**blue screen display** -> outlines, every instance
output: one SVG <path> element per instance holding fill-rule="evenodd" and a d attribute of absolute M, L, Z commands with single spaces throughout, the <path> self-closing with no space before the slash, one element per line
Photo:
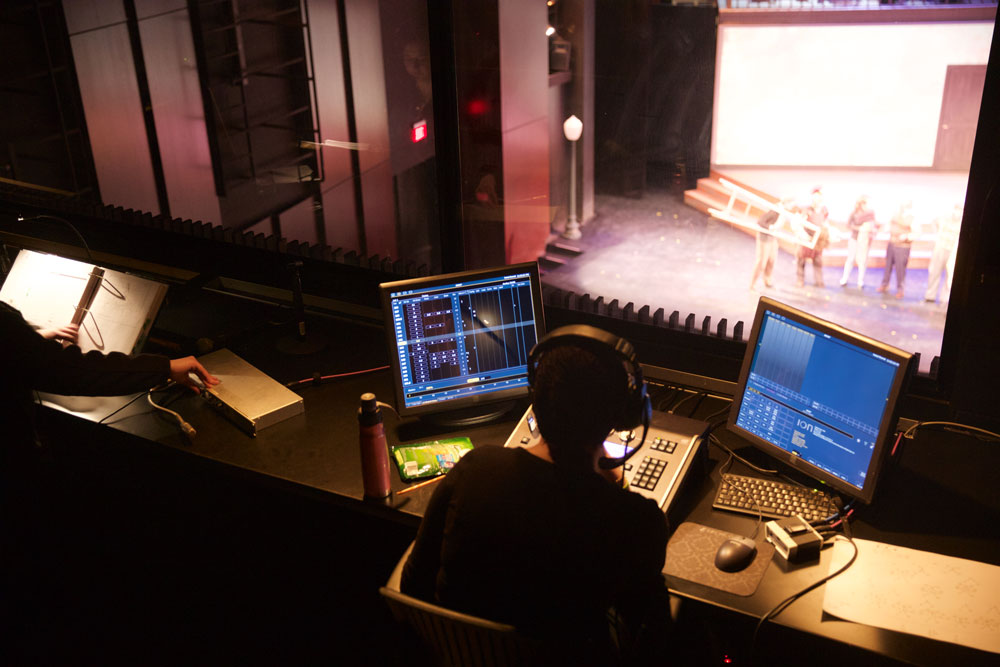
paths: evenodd
<path fill-rule="evenodd" d="M 527 356 L 538 338 L 531 289 L 531 273 L 515 273 L 510 275 L 390 292 L 390 306 L 403 391 L 404 405 L 408 408 L 527 386 Z"/>
<path fill-rule="evenodd" d="M 805 325 L 768 310 L 764 314 L 736 424 L 752 434 L 790 453 L 859 489 L 863 488 L 877 442 L 880 426 L 889 404 L 899 363 L 870 350 Z"/>

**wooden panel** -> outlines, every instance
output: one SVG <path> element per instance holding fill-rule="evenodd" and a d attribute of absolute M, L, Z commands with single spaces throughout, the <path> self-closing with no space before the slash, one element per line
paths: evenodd
<path fill-rule="evenodd" d="M 501 89 L 502 109 L 502 130 L 505 132 L 547 116 L 548 110 L 548 38 L 545 34 L 548 19 L 546 3 L 531 0 L 509 0 L 499 3 L 498 15 L 499 25 Z"/>
<path fill-rule="evenodd" d="M 356 222 L 354 186 L 353 180 L 346 180 L 323 191 L 322 196 L 326 243 L 334 248 L 342 248 L 346 251 L 353 250 L 358 250 L 358 230 Z"/>
<path fill-rule="evenodd" d="M 81 32 L 88 31 L 118 23 L 122 23 L 126 20 L 126 16 L 123 3 L 119 0 L 63 0 L 63 9 L 69 34 L 74 35 Z"/>
<path fill-rule="evenodd" d="M 548 60 L 548 39 L 545 34 L 547 11 L 545 4 L 531 0 L 512 0 L 499 4 L 500 71 L 501 81 L 503 177 L 506 258 L 508 262 L 534 261 L 543 254 L 550 229 L 549 179 Z"/>
<path fill-rule="evenodd" d="M 174 11 L 182 10 L 186 10 L 187 5 L 186 0 L 134 0 L 137 18 L 141 21 L 146 18 L 155 17 L 159 15 Z"/>
<path fill-rule="evenodd" d="M 316 105 L 322 139 L 345 141 L 349 139 L 338 16 L 335 2 L 315 1 L 309 2 L 310 31 L 312 36 L 313 65 L 317 94 Z M 342 182 L 352 178 L 350 153 L 344 149 L 324 148 L 322 153 L 324 173 L 323 191 L 338 187 Z"/>
<path fill-rule="evenodd" d="M 388 120 L 378 3 L 367 0 L 345 0 L 354 102 L 355 120 L 359 142 L 368 144 L 373 148 L 359 153 L 362 185 L 367 254 L 398 257 L 395 227 L 392 174 L 388 158 Z"/>
<path fill-rule="evenodd" d="M 188 13 L 185 9 L 138 21 L 155 123 L 171 216 L 218 223 L 222 222 L 219 201 L 216 196 L 202 99 Z"/>
<path fill-rule="evenodd" d="M 362 185 L 364 196 L 364 211 L 367 246 L 367 254 L 399 258 L 401 255 L 397 249 L 397 242 L 394 199 L 391 162 L 387 159 L 362 174 Z"/>
<path fill-rule="evenodd" d="M 951 170 L 968 170 L 971 162 L 986 74 L 986 65 L 949 65 L 946 74 L 937 139 L 935 150 L 934 167 L 938 169 Z"/>
<path fill-rule="evenodd" d="M 311 198 L 302 201 L 280 215 L 281 237 L 290 240 L 304 241 L 313 244 L 318 243 L 316 224 L 315 201 Z"/>
<path fill-rule="evenodd" d="M 101 194 L 104 202 L 159 214 L 159 209 L 146 132 L 136 81 L 131 49 L 126 25 L 119 25 L 72 36 L 71 43 Z"/>
<path fill-rule="evenodd" d="M 503 142 L 505 233 L 506 259 L 508 263 L 534 261 L 543 254 L 550 230 L 551 216 L 548 191 L 548 168 L 549 160 L 547 119 L 543 118 L 505 133 Z"/>

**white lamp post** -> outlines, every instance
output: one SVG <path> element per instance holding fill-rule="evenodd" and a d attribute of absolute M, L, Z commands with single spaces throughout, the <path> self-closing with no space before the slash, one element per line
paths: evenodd
<path fill-rule="evenodd" d="M 576 145 L 582 134 L 583 124 L 575 115 L 571 115 L 563 124 L 564 134 L 567 140 L 571 142 L 570 194 L 568 217 L 566 227 L 562 235 L 565 238 L 574 240 L 581 238 L 580 226 L 576 212 Z"/>

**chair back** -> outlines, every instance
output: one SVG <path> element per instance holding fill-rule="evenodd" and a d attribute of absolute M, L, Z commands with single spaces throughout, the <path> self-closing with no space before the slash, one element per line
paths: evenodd
<path fill-rule="evenodd" d="M 433 654 L 437 664 L 449 667 L 511 667 L 538 664 L 539 647 L 536 641 L 518 633 L 515 627 L 447 609 L 412 597 L 388 587 L 381 587 L 380 591 L 397 620 L 413 628 Z"/>

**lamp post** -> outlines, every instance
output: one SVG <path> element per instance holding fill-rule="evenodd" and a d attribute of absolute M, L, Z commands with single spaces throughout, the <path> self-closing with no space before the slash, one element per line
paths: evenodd
<path fill-rule="evenodd" d="M 568 217 L 566 227 L 562 235 L 565 238 L 575 240 L 581 238 L 580 224 L 577 217 L 576 208 L 576 145 L 582 134 L 583 124 L 575 115 L 571 115 L 563 124 L 564 135 L 571 143 L 570 190 Z"/>

